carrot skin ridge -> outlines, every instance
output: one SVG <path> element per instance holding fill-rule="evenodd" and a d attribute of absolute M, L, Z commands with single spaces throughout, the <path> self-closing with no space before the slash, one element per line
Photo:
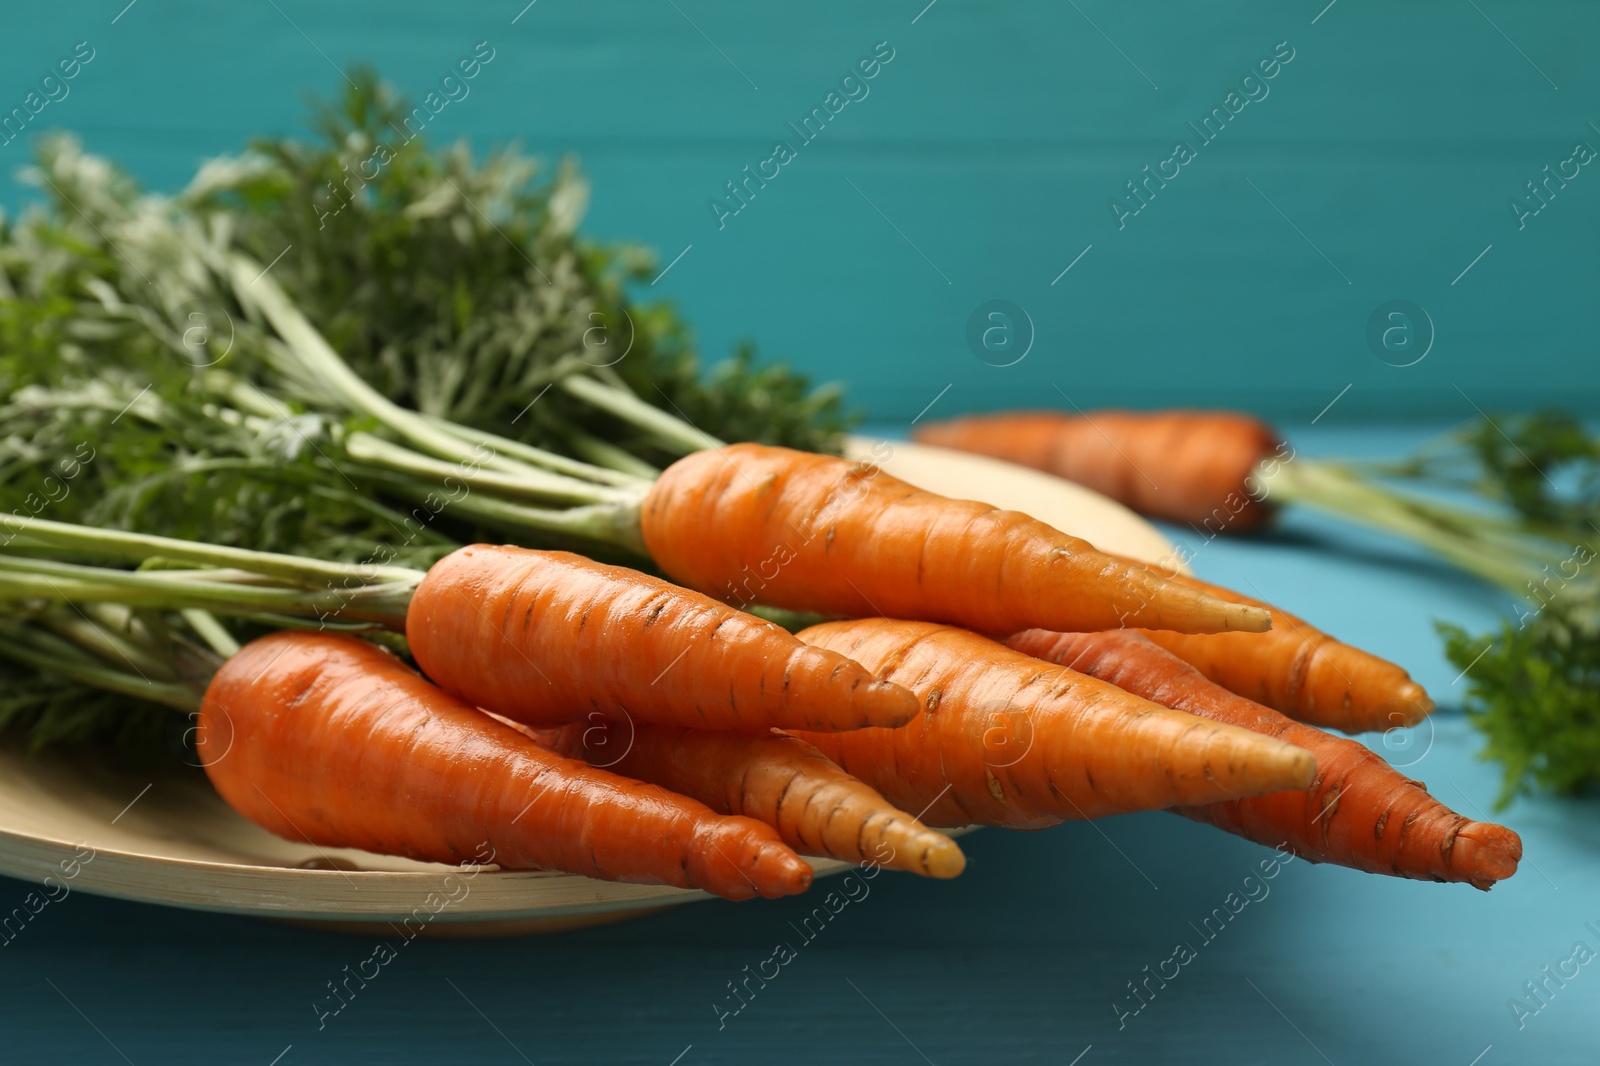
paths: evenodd
<path fill-rule="evenodd" d="M 1297 748 L 1163 707 L 1076 672 L 1048 665 L 973 633 L 928 623 L 864 619 L 823 624 L 803 631 L 800 638 L 850 655 L 886 677 L 900 681 L 922 698 L 925 711 L 905 727 L 832 734 L 800 734 L 843 768 L 930 825 L 981 824 L 1036 829 L 1061 822 L 1306 786 L 1316 771 L 1313 757 Z"/>
<path fill-rule="evenodd" d="M 1035 630 L 1016 634 L 1007 645 L 1050 662 L 1071 666 L 1161 703 L 1215 720 L 1241 726 L 1300 746 L 1317 755 L 1318 775 L 1309 788 L 1177 809 L 1180 814 L 1268 846 L 1286 844 L 1305 859 L 1413 879 L 1468 883 L 1483 889 L 1514 873 L 1521 856 L 1521 840 L 1512 829 L 1459 816 L 1362 744 L 1328 734 L 1244 698 L 1208 680 L 1199 670 L 1135 632 L 1064 634 Z"/>
<path fill-rule="evenodd" d="M 1234 692 L 1305 723 L 1352 733 L 1413 726 L 1433 711 L 1435 704 L 1402 667 L 1338 640 L 1286 611 L 1187 575 L 1175 575 L 1172 579 L 1192 588 L 1260 607 L 1272 613 L 1273 629 L 1241 639 L 1239 634 L 1188 635 L 1154 631 L 1144 633 L 1150 640 L 1193 665 L 1213 681 Z"/>
<path fill-rule="evenodd" d="M 918 713 L 916 697 L 839 655 L 806 646 L 786 630 L 710 598 L 626 568 L 604 565 L 575 554 L 474 544 L 436 562 L 417 588 L 407 615 L 407 640 L 418 664 L 437 685 L 472 704 L 534 726 L 555 726 L 596 714 L 662 724 L 751 731 L 777 726 L 823 730 L 900 725 Z"/>
<path fill-rule="evenodd" d="M 203 697 L 197 737 L 208 778 L 234 811 L 279 836 L 323 846 L 349 847 L 442 863 L 481 861 L 486 844 L 501 868 L 558 870 L 616 881 L 696 888 L 731 899 L 794 894 L 809 886 L 812 870 L 767 826 L 752 819 L 723 817 L 693 800 L 561 757 L 433 686 L 390 653 L 353 636 L 296 630 L 260 637 L 224 663 Z"/>
<path fill-rule="evenodd" d="M 924 492 L 869 464 L 748 443 L 692 454 L 671 465 L 649 491 L 640 512 L 641 532 L 652 557 L 673 580 L 717 597 L 837 616 L 877 615 L 944 622 L 995 635 L 1030 626 L 1087 630 L 1133 626 L 1198 632 L 1263 631 L 1271 622 L 1259 608 L 1224 601 L 1165 580 L 1142 564 L 1119 560 L 1024 514 Z"/>
<path fill-rule="evenodd" d="M 1251 475 L 1283 447 L 1281 435 L 1261 420 L 1235 412 L 1190 410 L 1140 412 L 1104 410 L 1078 415 L 1044 411 L 1018 411 L 925 423 L 912 433 L 917 442 L 985 455 L 1042 470 L 1092 489 L 1150 517 L 1222 530 L 1241 533 L 1257 527 L 1270 517 L 1274 507 L 1250 485 Z"/>
<path fill-rule="evenodd" d="M 694 798 L 719 813 L 754 818 L 774 827 L 786 844 L 797 852 L 901 870 L 937 878 L 955 877 L 966 863 L 956 843 L 893 806 L 869 786 L 851 777 L 805 740 L 780 733 L 740 734 L 675 727 L 608 722 L 598 725 L 572 724 L 550 737 L 554 750 Z"/>

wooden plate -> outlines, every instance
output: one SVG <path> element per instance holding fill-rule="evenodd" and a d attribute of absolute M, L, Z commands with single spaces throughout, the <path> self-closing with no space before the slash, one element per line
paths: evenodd
<path fill-rule="evenodd" d="M 393 929 L 400 934 L 503 935 L 571 929 L 708 898 L 704 893 L 665 887 L 616 884 L 561 873 L 501 871 L 491 866 L 474 872 L 347 849 L 326 849 L 279 839 L 234 814 L 195 772 L 153 779 L 0 751 L 0 873 L 40 883 L 39 899 L 58 899 L 65 891 L 82 891 L 150 903 L 279 919 L 344 931 Z M 854 439 L 850 454 L 874 459 L 888 472 L 934 491 L 1022 510 L 1113 551 L 1154 561 L 1172 549 L 1155 529 L 1119 505 L 1057 478 L 987 459 L 908 443 Z M 819 876 L 843 872 L 850 864 L 812 859 Z"/>

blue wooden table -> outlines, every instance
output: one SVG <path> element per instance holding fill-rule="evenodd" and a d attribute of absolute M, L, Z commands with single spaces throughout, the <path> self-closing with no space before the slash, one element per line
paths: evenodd
<path fill-rule="evenodd" d="M 180 188 L 201 158 L 237 149 L 250 134 L 303 131 L 302 93 L 328 94 L 362 60 L 417 99 L 482 41 L 494 58 L 428 128 L 440 143 L 466 136 L 480 149 L 514 137 L 547 156 L 576 151 L 596 184 L 590 232 L 654 244 L 666 269 L 647 293 L 677 299 L 714 358 L 745 335 L 822 377 L 846 377 L 854 399 L 900 432 L 915 414 L 1027 403 L 1223 403 L 1321 423 L 1295 435 L 1307 451 L 1396 451 L 1416 433 L 1328 429 L 1348 418 L 1470 418 L 1474 406 L 1600 405 L 1594 357 L 1600 176 L 1526 187 L 1600 139 L 1594 43 L 1600 8 L 1573 0 L 1163 4 L 939 3 L 751 5 L 722 0 L 443 4 L 414 0 L 210 4 L 197 0 L 64 0 L 7 9 L 0 39 L 0 116 L 24 107 L 22 135 L 0 134 L 0 170 L 24 163 L 40 130 L 69 127 L 159 189 Z M 373 949 L 369 941 L 71 895 L 0 950 L 0 1063 L 489 1063 L 996 1062 L 1441 1063 L 1458 1066 L 1596 1061 L 1600 975 L 1584 968 L 1519 1028 L 1507 1003 L 1584 941 L 1600 949 L 1600 823 L 1594 802 L 1520 802 L 1505 815 L 1528 845 L 1524 871 L 1491 894 L 1292 864 L 1120 1029 L 1130 990 L 1256 869 L 1266 850 L 1164 814 L 1127 817 L 1028 835 L 982 832 L 964 841 L 972 865 L 950 885 L 883 875 L 732 1018 L 730 993 L 815 903 L 705 904 L 610 928 L 514 942 L 417 942 L 322 1030 L 312 1004 Z M 1192 545 L 1200 574 L 1260 591 L 1334 632 L 1398 658 L 1447 705 L 1429 726 L 1376 743 L 1469 814 L 1488 806 L 1498 783 L 1452 704 L 1461 693 L 1430 628 L 1437 616 L 1486 627 L 1505 605 L 1496 597 L 1382 541 L 1296 514 L 1271 539 Z M 732 218 L 707 208 L 825 98 L 882 41 L 894 58 Z M 1026 311 L 1038 343 L 1023 362 L 1001 367 L 963 339 L 971 315 L 997 297 Z M 1373 343 L 1367 325 L 1395 299 L 1414 304 L 1439 342 L 1420 363 Z M 1169 160 L 1179 138 L 1199 149 L 1165 185 L 1124 187 Z M 1220 137 L 1188 131 L 1219 107 L 1238 107 Z M 1243 80 L 1281 48 L 1294 54 L 1265 84 Z M 67 87 L 42 79 L 87 48 Z M 0 881 L 0 914 L 21 901 L 26 886 Z M 0 183 L 8 213 L 30 193 Z"/>
<path fill-rule="evenodd" d="M 537 939 L 415 943 L 320 1029 L 316 1009 L 334 980 L 371 954 L 374 942 L 246 920 L 133 905 L 75 894 L 47 911 L 0 953 L 0 1061 L 8 1063 L 433 1063 L 458 1058 L 480 1063 L 967 1063 L 1149 1063 L 1290 1064 L 1441 1063 L 1450 1066 L 1595 1062 L 1600 968 L 1586 967 L 1535 1002 L 1523 988 L 1570 958 L 1577 940 L 1599 950 L 1600 835 L 1595 802 L 1520 801 L 1503 816 L 1527 844 L 1523 871 L 1493 891 L 1399 881 L 1292 861 L 1267 882 L 1244 883 L 1270 851 L 1159 812 L 1025 834 L 985 830 L 964 840 L 970 869 L 950 884 L 883 874 L 811 939 L 796 930 L 819 900 L 697 905 L 616 926 Z M 1202 575 L 1241 585 L 1247 575 L 1268 597 L 1330 629 L 1400 659 L 1447 706 L 1428 725 L 1373 742 L 1458 810 L 1485 813 L 1498 785 L 1494 768 L 1476 761 L 1477 738 L 1450 706 L 1461 691 L 1430 630 L 1436 616 L 1486 627 L 1501 606 L 1496 597 L 1388 544 L 1307 515 L 1294 515 L 1268 540 L 1191 543 Z M 1417 438 L 1416 432 L 1324 428 L 1294 433 L 1304 453 L 1394 452 Z M 1195 931 L 1233 892 L 1253 899 L 1209 942 Z M 765 986 L 746 980 L 782 941 L 799 951 Z M 1145 979 L 1185 941 L 1197 956 L 1163 987 Z M 0 881 L 0 912 L 20 901 L 25 885 Z M 1517 1020 L 1507 1001 L 1539 1008 Z"/>

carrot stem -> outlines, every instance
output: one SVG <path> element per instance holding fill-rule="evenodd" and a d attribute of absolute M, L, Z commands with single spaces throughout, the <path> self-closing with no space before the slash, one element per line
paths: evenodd
<path fill-rule="evenodd" d="M 624 549 L 643 558 L 649 558 L 639 527 L 639 503 L 632 500 L 594 504 L 562 509 L 538 508 L 510 503 L 487 494 L 469 494 L 448 504 L 451 509 L 502 529 L 555 535 Z"/>
<path fill-rule="evenodd" d="M 100 665 L 82 652 L 77 644 L 26 625 L 0 624 L 0 655 L 34 668 L 58 675 L 64 675 L 88 685 L 164 705 L 185 712 L 197 710 L 200 704 L 200 694 L 184 684 L 176 682 L 154 682 L 124 670 Z"/>
<path fill-rule="evenodd" d="M 725 446 L 724 442 L 698 429 L 687 422 L 643 401 L 624 388 L 609 386 L 584 375 L 574 375 L 561 380 L 560 386 L 566 392 L 650 433 L 685 454 Z"/>
<path fill-rule="evenodd" d="M 329 562 L 300 556 L 217 545 L 162 536 L 73 524 L 9 514 L 0 514 L 0 530 L 9 531 L 28 542 L 140 562 L 155 557 L 210 567 L 235 567 L 312 589 L 326 587 L 330 581 L 355 577 L 366 582 L 419 580 L 420 573 L 407 567 Z"/>
<path fill-rule="evenodd" d="M 493 449 L 532 464 L 532 468 L 519 466 L 514 476 L 509 471 L 486 474 L 481 469 L 491 457 L 472 455 L 456 466 L 360 431 L 346 437 L 345 447 L 353 457 L 384 461 L 396 471 L 419 474 L 437 480 L 452 476 L 513 494 L 591 502 L 596 498 L 596 483 L 628 487 L 640 480 L 636 476 L 603 469 L 508 439 L 496 440 Z M 201 380 L 212 393 L 222 396 L 246 415 L 276 422 L 295 416 L 291 406 L 243 380 L 224 372 L 208 372 Z M 486 449 L 485 437 L 446 420 L 419 415 L 436 430 L 463 443 Z M 653 472 L 644 480 L 654 480 Z M 621 455 L 633 458 L 617 448 Z"/>
<path fill-rule="evenodd" d="M 604 484 L 624 487 L 639 484 L 640 478 L 619 470 L 600 467 L 507 438 L 495 440 L 494 447 L 505 454 L 551 471 Z M 468 442 L 478 442 L 482 436 L 455 423 L 429 416 L 422 416 L 442 432 Z"/>
<path fill-rule="evenodd" d="M 660 476 L 661 471 L 628 451 L 573 426 L 566 426 L 563 431 L 572 449 L 588 460 L 610 469 L 625 473 L 647 482 L 652 482 Z"/>
<path fill-rule="evenodd" d="M 1280 464 L 1270 483 L 1270 491 L 1287 499 L 1379 530 L 1397 534 L 1429 547 L 1462 568 L 1508 591 L 1520 594 L 1529 576 L 1523 567 L 1506 560 L 1510 550 L 1533 550 L 1489 539 L 1472 530 L 1477 518 L 1454 512 L 1440 504 L 1415 500 L 1395 491 L 1373 486 L 1335 464 L 1304 461 Z M 1441 528 L 1441 517 L 1448 518 L 1453 529 Z"/>
<path fill-rule="evenodd" d="M 240 645 L 234 637 L 216 618 L 212 613 L 199 609 L 190 608 L 180 610 L 180 614 L 197 635 L 215 652 L 224 659 L 230 657 L 239 650 Z"/>
<path fill-rule="evenodd" d="M 489 465 L 511 474 L 528 474 L 530 463 L 505 457 L 507 439 L 462 427 L 446 433 L 437 421 L 394 403 L 358 376 L 262 268 L 247 256 L 232 254 L 225 258 L 224 271 L 241 303 L 262 313 L 284 343 L 286 353 L 293 361 L 289 369 L 307 372 L 345 408 L 368 414 L 415 445 L 444 459 Z M 538 453 L 544 466 L 553 455 L 523 444 L 516 450 L 523 455 Z M 562 463 L 570 468 L 572 459 Z"/>
<path fill-rule="evenodd" d="M 146 678 L 153 676 L 165 681 L 175 680 L 175 673 L 170 662 L 122 632 L 92 619 L 80 610 L 71 612 L 58 610 L 46 612 L 38 617 L 39 623 L 60 637 L 73 642 L 104 659 L 114 662 L 120 659 Z"/>
<path fill-rule="evenodd" d="M 264 587 L 185 576 L 172 578 L 170 571 L 131 571 L 37 559 L 0 556 L 0 598 L 36 599 L 48 602 L 109 603 L 166 609 L 201 608 L 236 614 L 249 611 L 265 611 L 320 618 L 332 615 L 348 620 L 372 622 L 396 629 L 404 628 L 405 608 L 415 587 L 414 582 L 395 582 L 346 588 L 329 586 L 320 590 Z"/>
<path fill-rule="evenodd" d="M 474 489 L 482 488 L 514 501 L 518 499 L 542 500 L 582 504 L 627 499 L 624 490 L 601 487 L 568 476 L 531 468 L 515 474 L 467 468 L 462 465 L 426 456 L 368 433 L 356 432 L 346 437 L 345 448 L 351 458 L 378 463 L 403 473 L 423 476 L 443 485 L 453 478 Z"/>

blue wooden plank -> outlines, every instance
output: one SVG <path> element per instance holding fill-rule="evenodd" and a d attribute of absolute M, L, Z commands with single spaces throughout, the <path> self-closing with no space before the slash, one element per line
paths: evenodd
<path fill-rule="evenodd" d="M 695 246 L 656 291 L 679 300 L 713 356 L 748 335 L 826 378 L 845 378 L 877 417 L 907 419 L 948 383 L 951 402 L 986 407 L 1035 402 L 1059 383 L 1078 403 L 1226 403 L 1307 418 L 1348 383 L 1351 414 L 1455 416 L 1468 410 L 1461 395 L 1517 408 L 1558 400 L 1595 410 L 1600 388 L 1593 370 L 1599 201 L 1584 168 L 1520 229 L 1509 202 L 1585 138 L 1600 146 L 1585 103 L 1599 86 L 1584 51 L 1600 12 L 1582 3 L 1371 6 L 1261 3 L 1126 9 L 1107 4 L 933 5 L 853 6 L 835 2 L 776 12 L 708 2 L 611 4 L 604 18 L 582 5 L 513 5 L 277 4 L 228 8 L 140 0 L 114 24 L 98 2 L 38 6 L 10 15 L 0 53 L 14 103 L 75 41 L 90 40 L 97 57 L 35 124 L 73 126 L 159 187 L 181 183 L 199 158 L 232 148 L 252 133 L 299 129 L 302 92 L 336 87 L 341 66 L 370 59 L 404 90 L 419 95 L 480 39 L 497 57 L 432 127 L 442 137 L 468 136 L 481 145 L 514 137 L 545 153 L 579 150 L 595 176 L 594 232 L 649 240 L 668 258 Z M 881 40 L 896 57 L 722 230 L 707 205 L 746 164 L 754 165 Z M 963 336 L 975 306 L 998 296 L 1020 303 L 1032 315 L 1039 343 L 1023 364 L 1000 370 L 974 358 Z M 1414 300 L 1434 316 L 1438 345 L 1419 366 L 1395 369 L 1367 349 L 1365 322 L 1382 302 Z M 1197 140 L 1197 157 L 1120 230 L 1108 202 L 1185 136 Z M 1209 145 L 1187 131 L 1282 42 L 1295 54 Z M 23 158 L 21 139 L 0 149 L 0 167 Z M 1050 281 L 1089 244 L 1095 247 L 1053 287 Z"/>

